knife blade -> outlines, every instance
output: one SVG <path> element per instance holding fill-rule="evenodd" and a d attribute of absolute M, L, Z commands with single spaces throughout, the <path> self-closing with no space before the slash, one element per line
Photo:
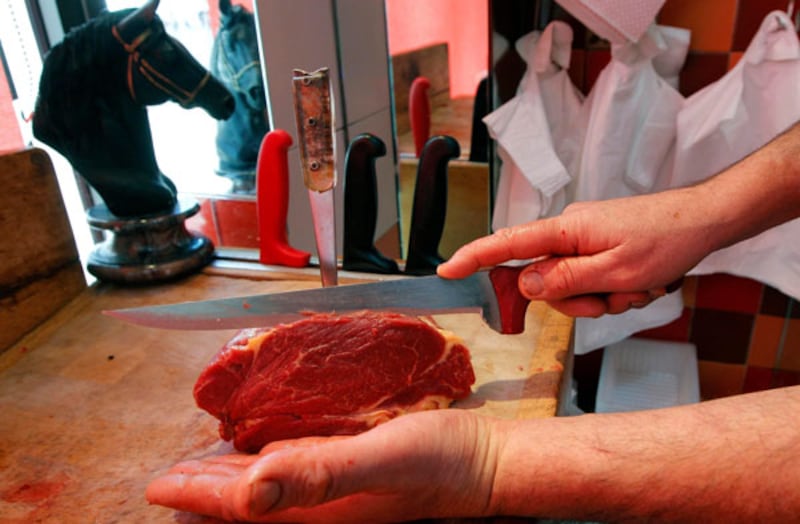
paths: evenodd
<path fill-rule="evenodd" d="M 322 68 L 312 73 L 297 69 L 293 70 L 293 89 L 296 121 L 304 180 L 309 196 L 322 281 L 324 287 L 337 285 L 337 264 L 334 201 L 334 188 L 336 184 L 336 162 L 334 146 L 334 120 L 329 72 L 328 68 Z"/>
<path fill-rule="evenodd" d="M 506 334 L 521 333 L 524 328 L 524 319 L 529 301 L 519 292 L 517 284 L 520 267 L 499 266 L 487 271 L 482 271 L 460 280 L 443 279 L 437 276 L 402 278 L 377 282 L 233 298 L 103 311 L 104 314 L 135 324 L 166 329 L 189 330 L 237 329 L 249 327 L 268 327 L 301 319 L 309 313 L 343 313 L 367 309 L 421 316 L 434 314 L 478 312 L 494 331 Z"/>

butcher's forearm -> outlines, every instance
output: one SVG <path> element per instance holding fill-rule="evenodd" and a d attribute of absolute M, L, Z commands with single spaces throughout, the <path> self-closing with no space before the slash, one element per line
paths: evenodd
<path fill-rule="evenodd" d="M 718 230 L 715 234 L 720 237 L 720 248 L 728 245 L 800 216 L 800 124 L 794 126 L 765 146 L 710 180 L 697 187 L 701 196 L 698 202 L 709 214 L 716 216 Z"/>
<path fill-rule="evenodd" d="M 594 415 L 498 425 L 505 438 L 493 491 L 492 512 L 607 521 L 646 519 L 710 521 L 788 521 L 800 514 L 800 428 L 796 422 L 800 409 L 800 386 L 664 410 L 604 415 Z"/>

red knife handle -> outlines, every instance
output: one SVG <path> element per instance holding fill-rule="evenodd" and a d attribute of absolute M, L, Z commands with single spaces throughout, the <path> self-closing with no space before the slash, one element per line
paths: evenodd
<path fill-rule="evenodd" d="M 415 148 L 415 153 L 418 158 L 421 156 L 423 148 L 430 135 L 431 119 L 431 111 L 428 93 L 431 83 L 426 77 L 421 76 L 414 79 L 410 87 L 409 96 L 409 110 L 410 122 Z"/>
<path fill-rule="evenodd" d="M 518 279 L 524 266 L 515 267 L 507 266 L 496 266 L 489 271 L 489 276 L 493 286 L 497 300 L 501 319 L 501 333 L 506 334 L 517 334 L 523 332 L 525 327 L 525 318 L 530 300 L 523 296 L 519 290 Z"/>
<path fill-rule="evenodd" d="M 386 155 L 386 146 L 380 138 L 368 133 L 364 133 L 357 136 L 349 145 L 345 159 L 345 172 L 343 269 L 348 270 L 384 274 L 397 274 L 399 270 L 397 263 L 381 254 L 374 245 L 374 240 L 378 211 L 378 195 L 375 159 Z"/>
<path fill-rule="evenodd" d="M 309 264 L 310 253 L 296 249 L 289 245 L 287 237 L 286 222 L 288 210 L 289 184 L 288 150 L 292 143 L 292 137 L 284 130 L 276 129 L 266 134 L 260 147 L 256 170 L 257 213 L 259 234 L 260 262 L 264 264 L 274 264 L 292 267 L 305 267 Z"/>

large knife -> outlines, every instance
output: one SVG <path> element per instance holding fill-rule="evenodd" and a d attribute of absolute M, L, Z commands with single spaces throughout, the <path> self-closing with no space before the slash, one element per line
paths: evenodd
<path fill-rule="evenodd" d="M 436 267 L 445 260 L 439 253 L 439 244 L 445 227 L 448 192 L 448 165 L 450 160 L 460 156 L 460 146 L 452 136 L 439 135 L 430 138 L 425 144 L 421 152 L 416 179 L 405 268 L 405 273 L 411 275 L 428 275 L 436 273 Z"/>
<path fill-rule="evenodd" d="M 201 330 L 230 329 L 252 327 L 268 327 L 297 320 L 312 312 L 344 313 L 366 309 L 415 315 L 478 312 L 492 329 L 504 334 L 521 333 L 524 328 L 524 319 L 529 301 L 519 293 L 517 281 L 521 268 L 499 266 L 489 270 L 476 273 L 464 279 L 450 280 L 434 276 L 395 279 L 378 282 L 205 301 L 104 311 L 105 314 L 139 325 L 168 329 Z"/>
<path fill-rule="evenodd" d="M 387 274 L 396 274 L 400 272 L 397 263 L 393 260 L 382 255 L 375 245 L 374 241 L 378 211 L 378 196 L 376 166 L 376 158 L 386 155 L 386 146 L 380 138 L 368 133 L 359 134 L 349 145 L 345 157 L 344 239 L 342 267 L 346 270 Z"/>
<path fill-rule="evenodd" d="M 322 281 L 323 286 L 337 286 L 337 264 L 334 201 L 334 188 L 336 184 L 336 160 L 334 152 L 334 119 L 329 72 L 326 67 L 313 72 L 293 70 L 293 89 L 299 148 L 301 157 L 304 180 L 309 196 Z"/>

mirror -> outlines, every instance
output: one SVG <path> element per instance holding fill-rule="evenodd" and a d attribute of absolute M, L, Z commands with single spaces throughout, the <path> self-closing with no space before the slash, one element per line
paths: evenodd
<path fill-rule="evenodd" d="M 412 121 L 420 116 L 415 110 L 413 96 L 416 80 L 426 79 L 425 96 L 430 116 L 423 136 L 447 135 L 454 138 L 460 146 L 460 155 L 449 162 L 447 212 L 444 230 L 439 246 L 440 254 L 446 258 L 461 245 L 488 232 L 491 187 L 488 163 L 489 151 L 485 127 L 480 120 L 488 106 L 489 40 L 489 2 L 485 0 L 431 0 L 423 3 L 404 0 L 386 0 L 387 35 L 393 75 L 394 106 L 399 156 L 399 190 L 401 231 L 409 232 L 418 164 L 419 142 L 412 129 Z M 407 253 L 408 236 L 402 235 L 403 254 Z"/>
<path fill-rule="evenodd" d="M 199 62 L 214 73 L 232 92 L 237 99 L 236 115 L 224 123 L 218 123 L 202 111 L 186 109 L 171 103 L 148 107 L 148 114 L 157 160 L 162 171 L 172 179 L 180 192 L 202 195 L 213 195 L 251 192 L 252 183 L 248 183 L 244 174 L 246 164 L 254 164 L 252 145 L 232 143 L 231 138 L 225 138 L 222 147 L 217 146 L 218 136 L 231 137 L 230 128 L 243 118 L 248 118 L 249 99 L 231 87 L 233 77 L 238 74 L 237 81 L 250 89 L 254 82 L 252 72 L 258 81 L 261 77 L 259 68 L 244 69 L 252 60 L 247 48 L 230 46 L 228 38 L 217 38 L 224 19 L 234 18 L 230 32 L 247 30 L 246 23 L 239 23 L 240 17 L 221 12 L 221 4 L 233 9 L 229 2 L 220 3 L 216 0 L 161 0 L 157 10 L 167 32 L 183 44 Z M 107 8 L 111 11 L 142 6 L 141 0 L 106 0 Z M 262 88 L 250 98 L 261 98 L 261 127 L 266 130 L 267 122 Z M 234 2 L 252 12 L 252 0 Z M 256 38 L 254 28 L 250 28 L 244 39 Z M 254 124 L 248 127 L 239 125 L 240 130 L 255 129 Z M 241 154 L 242 159 L 234 158 L 233 150 Z M 257 54 L 257 42 L 253 42 L 252 50 Z"/>
<path fill-rule="evenodd" d="M 432 0 L 424 3 L 406 0 L 338 0 L 324 4 L 314 0 L 232 0 L 232 4 L 254 14 L 268 103 L 266 128 L 283 129 L 295 136 L 294 112 L 291 102 L 291 68 L 332 68 L 337 119 L 337 149 L 340 179 L 337 188 L 337 228 L 341 238 L 344 176 L 343 163 L 347 145 L 360 133 L 373 133 L 387 145 L 387 154 L 377 160 L 378 217 L 375 244 L 390 257 L 403 258 L 417 166 L 408 116 L 408 88 L 415 77 L 424 74 L 432 80 L 430 134 L 447 134 L 457 139 L 462 153 L 451 165 L 447 225 L 442 242 L 442 254 L 446 256 L 459 245 L 488 231 L 489 179 L 485 139 L 476 149 L 472 120 L 484 110 L 475 111 L 476 94 L 483 82 L 481 103 L 485 103 L 488 62 L 489 1 L 485 0 Z M 257 247 L 254 191 L 245 169 L 217 148 L 219 123 L 197 110 L 185 110 L 174 103 L 148 108 L 157 159 L 163 172 L 174 180 L 180 191 L 210 202 L 201 219 L 217 236 L 210 235 L 218 247 Z M 224 17 L 219 0 L 161 0 L 158 11 L 169 33 L 184 44 L 200 62 L 213 70 L 215 39 Z M 315 252 L 308 199 L 299 170 L 297 144 L 289 149 L 290 183 L 288 227 L 290 244 L 301 249 Z M 141 0 L 105 0 L 109 10 L 140 6 Z M 450 224 L 458 224 L 456 233 L 449 230 Z M 217 69 L 214 75 L 221 79 L 224 75 Z"/>

